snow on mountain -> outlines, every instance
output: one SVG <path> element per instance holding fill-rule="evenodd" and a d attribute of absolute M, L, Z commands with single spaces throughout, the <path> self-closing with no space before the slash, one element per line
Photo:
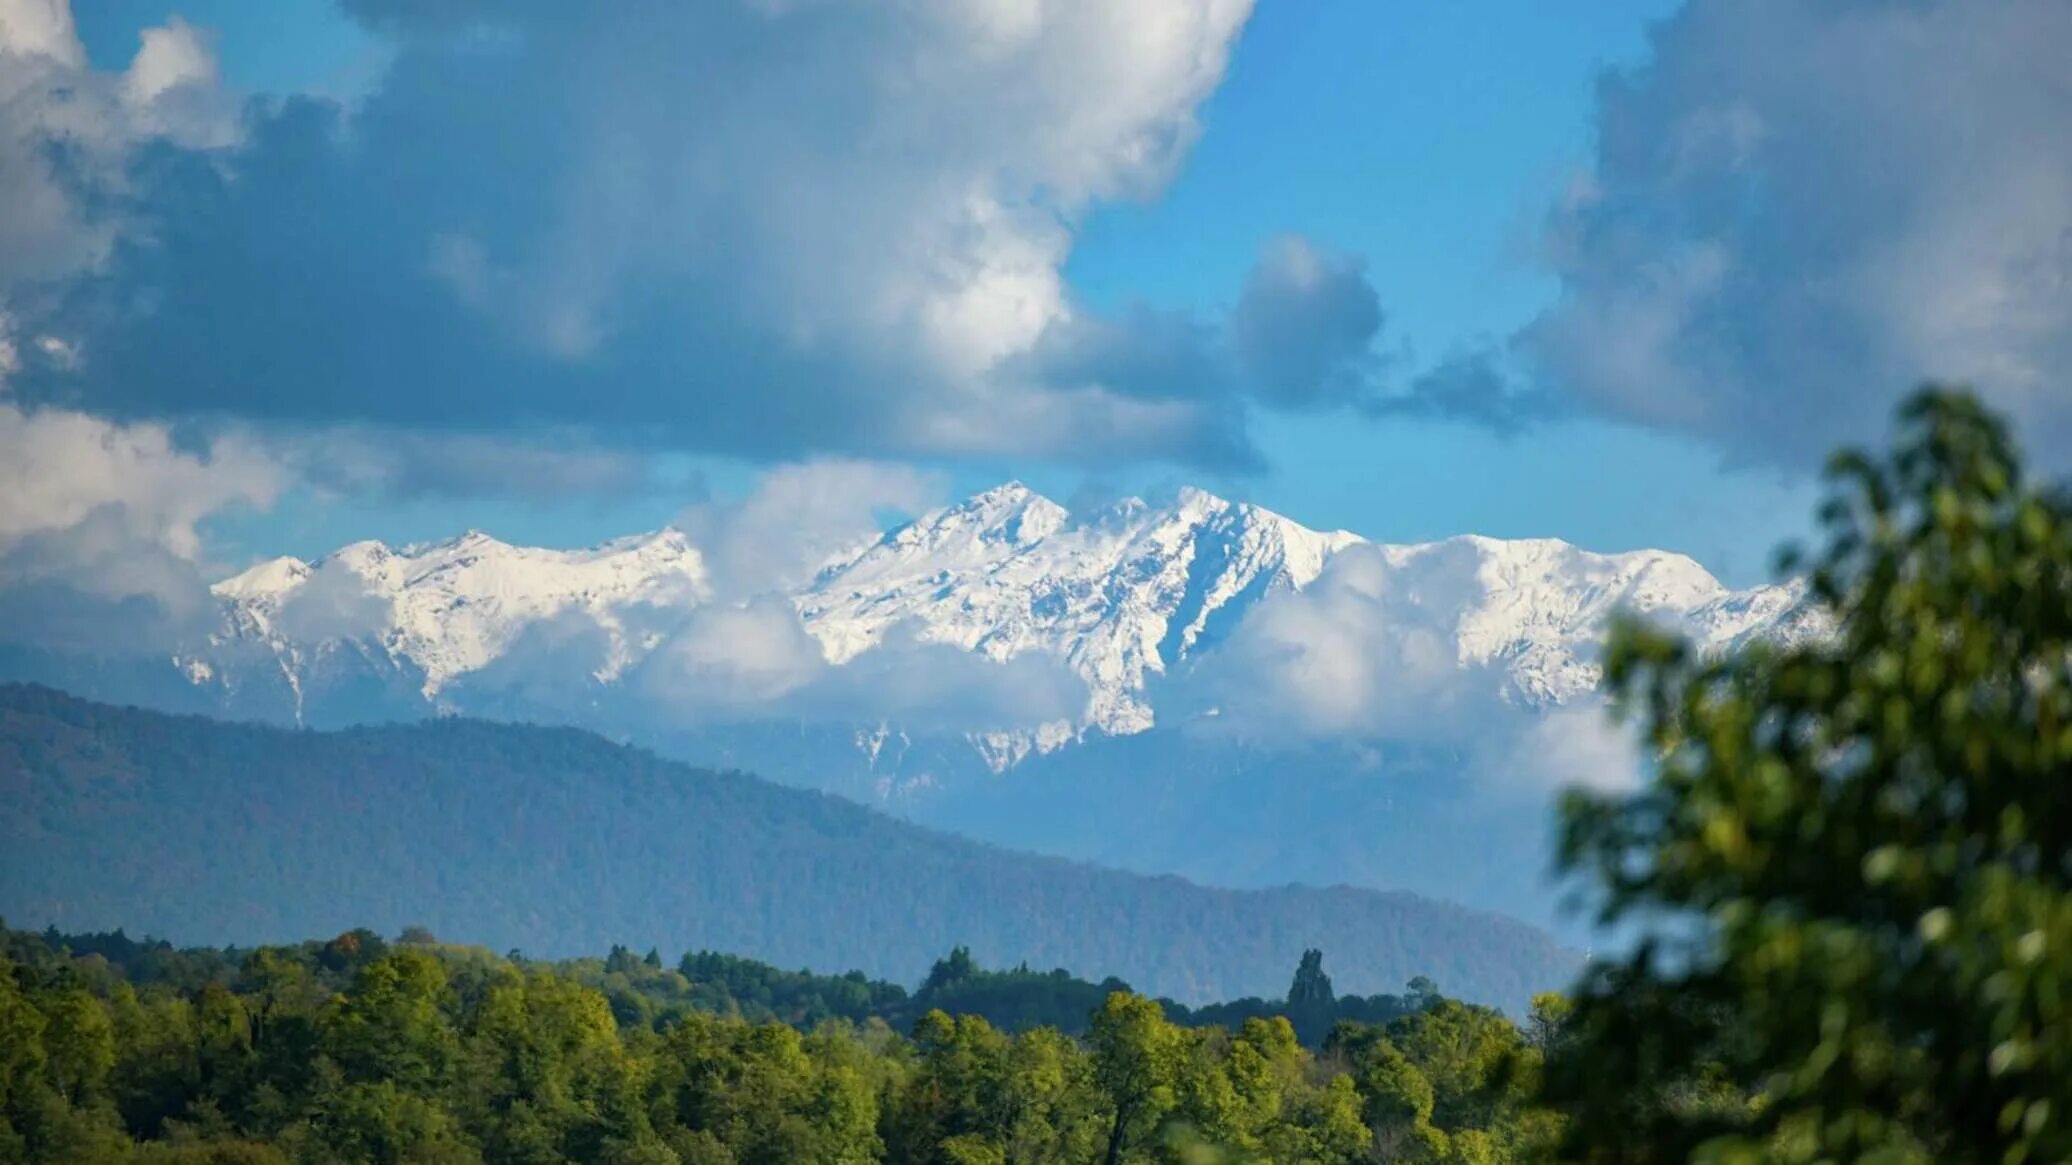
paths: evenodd
<path fill-rule="evenodd" d="M 996 768 L 1066 744 L 1087 728 L 1121 736 L 1153 726 L 1158 678 L 1219 642 L 1261 601 L 1309 586 L 1342 550 L 1365 542 L 1349 532 L 1317 532 L 1270 511 L 1187 488 L 1165 507 L 1131 500 L 1081 517 L 1013 481 L 923 516 L 833 561 L 787 597 L 830 665 L 845 665 L 897 637 L 946 645 L 1002 662 L 1031 652 L 1060 660 L 1087 683 L 1088 702 L 1079 724 L 1052 723 L 976 741 Z M 454 681 L 498 661 L 525 632 L 576 614 L 604 630 L 606 646 L 589 677 L 608 686 L 654 647 L 667 620 L 633 618 L 643 608 L 680 614 L 715 599 L 703 558 L 678 530 L 667 529 L 574 552 L 512 546 L 475 531 L 451 541 L 394 550 L 377 542 L 357 543 L 312 564 L 286 558 L 265 562 L 216 586 L 226 621 L 208 656 L 177 661 L 197 683 L 222 682 L 232 650 L 261 643 L 299 697 L 309 674 L 334 659 L 411 674 L 433 708 Z M 1621 606 L 1669 620 L 1714 647 L 1761 635 L 1806 631 L 1794 584 L 1731 591 L 1688 557 L 1659 551 L 1596 555 L 1556 540 L 1504 540 L 1465 536 L 1426 544 L 1380 546 L 1392 601 L 1412 605 L 1425 625 L 1447 629 L 1463 666 L 1494 665 L 1512 701 L 1532 706 L 1564 703 L 1592 689 L 1598 677 L 1594 654 L 1605 618 Z"/>
<path fill-rule="evenodd" d="M 871 647 L 895 627 L 911 627 L 927 642 L 946 643 L 1002 661 L 1032 650 L 1061 658 L 1090 686 L 1086 723 L 1117 735 L 1148 729 L 1155 718 L 1144 694 L 1145 684 L 1268 593 L 1307 585 L 1332 553 L 1359 540 L 1349 533 L 1320 534 L 1267 511 L 1189 489 L 1169 508 L 1151 508 L 1133 500 L 1074 524 L 1062 507 L 1013 482 L 902 527 L 847 561 L 828 567 L 794 603 L 831 661 L 844 662 Z"/>
<path fill-rule="evenodd" d="M 1391 588 L 1451 630 L 1462 665 L 1498 664 L 1508 683 L 1507 699 L 1528 705 L 1560 705 L 1594 690 L 1602 675 L 1595 658 L 1607 620 L 1620 609 L 1656 619 L 1689 634 L 1701 648 L 1711 650 L 1778 624 L 1797 609 L 1800 592 L 1796 583 L 1732 591 L 1689 557 L 1656 549 L 1600 555 L 1555 539 L 1504 540 L 1467 535 L 1430 543 L 1379 547 L 1392 570 Z"/>
<path fill-rule="evenodd" d="M 654 644 L 629 632 L 624 615 L 637 604 L 666 608 L 703 602 L 710 590 L 704 561 L 678 530 L 666 529 L 573 551 L 511 546 L 476 530 L 443 542 L 393 549 L 378 541 L 356 542 L 312 564 L 289 558 L 276 558 L 216 584 L 212 591 L 226 604 L 226 625 L 215 646 L 258 641 L 270 647 L 290 685 L 300 694 L 305 671 L 342 648 L 357 648 L 362 658 L 380 658 L 421 675 L 421 694 L 430 703 L 454 679 L 494 662 L 527 629 L 573 612 L 586 616 L 606 632 L 609 646 L 593 677 L 607 683 Z"/>

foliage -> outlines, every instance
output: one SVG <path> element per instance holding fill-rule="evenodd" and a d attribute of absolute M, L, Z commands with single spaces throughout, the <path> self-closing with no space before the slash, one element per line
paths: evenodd
<path fill-rule="evenodd" d="M 1546 1115 L 1527 1108 L 1497 1066 L 1527 1039 L 1497 1013 L 1438 998 L 1381 1026 L 1342 1022 L 1322 1056 L 1305 1049 L 1288 1019 L 1251 1017 L 1233 1029 L 1179 1024 L 1158 1001 L 1111 989 L 1080 1020 L 1083 1040 L 1046 1025 L 1008 1031 L 979 1016 L 926 1008 L 902 1037 L 871 1006 L 801 1026 L 745 1016 L 737 990 L 772 1010 L 846 986 L 897 1011 L 966 990 L 989 975 L 967 952 L 953 952 L 913 995 L 886 984 L 785 974 L 749 961 L 701 953 L 671 969 L 626 950 L 556 965 L 501 958 L 416 931 L 391 944 L 364 930 L 298 946 L 186 951 L 113 933 L 73 937 L 0 930 L 0 1161 L 132 1161 L 148 1165 L 285 1165 L 378 1162 L 864 1163 L 1189 1165 L 1196 1162 L 1526 1161 Z M 598 983 L 646 1002 L 632 1021 Z M 999 974 L 1003 984 L 1054 979 L 1018 970 Z M 1305 959 L 1304 983 L 1322 974 L 1320 957 Z"/>
<path fill-rule="evenodd" d="M 1547 1094 L 1573 1113 L 1568 1156 L 1598 1162 L 1716 1161 L 2042 1162 L 2072 1160 L 2072 696 L 2072 505 L 2028 483 L 2005 427 L 1964 395 L 1929 390 L 1905 406 L 1897 451 L 1882 460 L 1851 452 L 1832 462 L 1825 549 L 1811 570 L 1811 595 L 1835 628 L 1796 644 L 1702 659 L 1677 638 L 1631 623 L 1614 640 L 1607 663 L 1611 686 L 1660 759 L 1653 782 L 1629 797 L 1576 797 L 1566 812 L 1564 860 L 1605 888 L 1608 917 L 1665 919 L 1649 942 L 1586 981 L 1554 1049 Z"/>

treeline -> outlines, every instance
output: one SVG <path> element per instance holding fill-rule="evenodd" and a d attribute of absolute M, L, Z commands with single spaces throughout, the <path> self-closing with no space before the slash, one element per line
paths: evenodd
<path fill-rule="evenodd" d="M 963 946 L 936 962 L 916 992 L 854 971 L 838 976 L 783 970 L 759 961 L 715 952 L 688 953 L 670 970 L 656 950 L 642 956 L 616 946 L 605 958 L 558 961 L 554 969 L 605 995 L 619 1023 L 652 1027 L 687 1009 L 810 1028 L 827 1019 L 863 1023 L 876 1019 L 904 1031 L 930 1010 L 978 1017 L 1010 1034 L 1047 1026 L 1073 1036 L 1084 1034 L 1090 1017 L 1113 993 L 1134 991 L 1129 983 L 1112 976 L 1096 984 L 1059 969 L 1037 972 L 1025 966 L 999 970 L 983 968 Z M 1286 1018 L 1304 1046 L 1319 1048 L 1340 1021 L 1381 1023 L 1418 1010 L 1438 997 L 1438 988 L 1427 978 L 1412 979 L 1405 995 L 1337 996 L 1321 966 L 1321 951 L 1306 952 L 1285 999 L 1271 1000 L 1255 997 L 1191 1008 L 1164 997 L 1156 1000 L 1169 1018 L 1183 1025 L 1238 1028 L 1249 1019 Z"/>
<path fill-rule="evenodd" d="M 1251 1000 L 1194 1011 L 1058 973 L 983 970 L 961 949 L 942 961 L 915 992 L 863 977 L 786 973 L 750 960 L 691 953 L 670 969 L 657 951 L 548 964 L 440 942 L 421 930 L 388 942 L 365 930 L 289 947 L 191 951 L 114 934 L 71 936 L 0 930 L 0 1162 L 609 1162 L 789 1165 L 796 1162 L 1500 1162 L 1526 1159 L 1556 1135 L 1556 1118 L 1528 1104 L 1552 1008 L 1523 1031 L 1498 1012 L 1423 992 L 1365 1000 L 1335 998 L 1316 952 L 1306 954 L 1285 1002 Z M 1293 1021 L 1380 1008 L 1391 1014 L 1375 1022 L 1340 1017 L 1308 1048 Z"/>

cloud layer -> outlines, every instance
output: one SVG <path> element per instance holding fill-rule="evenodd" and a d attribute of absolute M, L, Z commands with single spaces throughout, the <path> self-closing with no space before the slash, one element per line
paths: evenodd
<path fill-rule="evenodd" d="M 1385 411 L 1380 343 L 1385 318 L 1378 296 L 1357 256 L 1331 252 L 1300 236 L 1283 236 L 1268 243 L 1249 272 L 1236 303 L 1219 318 L 1208 320 L 1139 303 L 1114 316 L 1083 313 L 1062 315 L 1043 330 L 1030 351 L 1009 361 L 1009 373 L 1069 393 L 1115 396 L 1165 407 L 1206 407 L 1223 425 L 1209 459 L 1226 468 L 1257 468 L 1257 460 L 1243 436 L 1242 421 L 1253 406 L 1291 413 L 1310 413 L 1333 409 L 1371 413 Z"/>
<path fill-rule="evenodd" d="M 261 450 L 231 438 L 183 449 L 163 425 L 122 425 L 63 410 L 25 411 L 0 395 L 0 642 L 122 654 L 158 650 L 205 621 L 212 613 L 205 581 L 211 572 L 198 524 L 228 507 L 270 505 L 285 483 L 283 468 Z"/>
<path fill-rule="evenodd" d="M 225 143 L 233 132 L 234 107 L 218 86 L 215 57 L 206 36 L 177 18 L 143 32 L 139 49 L 126 71 L 111 74 L 90 69 L 65 0 L 0 0 L 0 206 L 0 311 L 26 285 L 71 277 L 104 261 L 122 230 L 133 225 L 118 205 L 128 192 L 128 162 L 135 152 L 156 143 L 200 150 Z"/>
<path fill-rule="evenodd" d="M 1548 710 L 1507 700 L 1501 666 L 1462 661 L 1455 609 L 1435 600 L 1462 586 L 1458 563 L 1441 554 L 1422 566 L 1423 574 L 1390 566 L 1386 547 L 1359 544 L 1336 553 L 1308 588 L 1274 594 L 1250 611 L 1227 639 L 1182 671 L 1160 708 L 1198 717 L 1194 730 L 1233 736 L 1254 744 L 1293 746 L 1316 742 L 1409 744 L 1455 756 L 1460 774 L 1489 791 L 1534 794 L 1565 786 L 1628 787 L 1639 779 L 1642 765 L 1630 734 L 1608 723 L 1601 702 L 1593 698 Z"/>
<path fill-rule="evenodd" d="M 2072 123 L 2072 7 L 2055 0 L 1694 0 L 1656 28 L 1647 65 L 1607 76 L 1600 85 L 1596 161 L 1549 220 L 1544 258 L 1563 286 L 1559 301 L 1518 337 L 1521 352 L 1555 388 L 1602 415 L 1699 435 L 1743 458 L 1807 466 L 1835 444 L 1879 436 L 1895 399 L 1925 377 L 1970 381 L 2027 428 L 2027 444 L 2062 468 L 2072 445 Z"/>
<path fill-rule="evenodd" d="M 512 432 L 571 428 L 616 445 L 718 451 L 752 456 L 1025 454 L 1083 460 L 1146 456 L 1225 466 L 1248 462 L 1240 401 L 1207 383 L 1151 393 L 1091 379 L 1065 385 L 1029 375 L 1024 355 L 1076 313 L 1061 273 L 1080 216 L 1101 202 L 1155 195 L 1199 132 L 1195 110 L 1220 80 L 1251 0 L 813 3 L 349 5 L 394 51 L 385 80 L 354 110 L 298 98 L 247 103 L 234 145 L 171 112 L 216 91 L 204 41 L 178 22 L 150 34 L 128 73 L 108 78 L 83 66 L 62 2 L 9 0 L 1 45 L 16 89 L 0 146 L 0 179 L 45 212 L 9 218 L 21 238 L 0 242 L 0 287 L 29 334 L 54 337 L 66 359 L 25 351 L 18 393 L 121 417 L 224 416 L 269 423 Z M 1242 334 L 1269 403 L 1315 405 L 1332 395 L 1348 319 L 1272 319 Z M 90 150 L 51 150 L 52 122 L 79 84 L 103 95 L 90 110 L 67 113 Z"/>

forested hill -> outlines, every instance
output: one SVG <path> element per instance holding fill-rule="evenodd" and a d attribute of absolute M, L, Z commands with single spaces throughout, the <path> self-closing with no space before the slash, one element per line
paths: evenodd
<path fill-rule="evenodd" d="M 747 775 L 696 770 L 578 731 L 455 720 L 315 733 L 98 705 L 37 686 L 0 685 L 0 916 L 79 931 L 121 926 L 216 944 L 419 924 L 547 958 L 609 947 L 728 950 L 777 963 L 916 982 L 941 953 L 962 944 L 990 966 L 1062 967 L 1086 976 L 1119 975 L 1141 990 L 1188 1002 L 1279 993 L 1304 948 L 1329 950 L 1342 991 L 1395 991 L 1415 975 L 1433 977 L 1451 994 L 1519 1010 L 1531 992 L 1566 985 L 1576 957 L 1526 924 L 1415 896 L 1343 888 L 1228 891 L 1010 852 L 909 825 L 833 797 L 776 786 Z"/>

